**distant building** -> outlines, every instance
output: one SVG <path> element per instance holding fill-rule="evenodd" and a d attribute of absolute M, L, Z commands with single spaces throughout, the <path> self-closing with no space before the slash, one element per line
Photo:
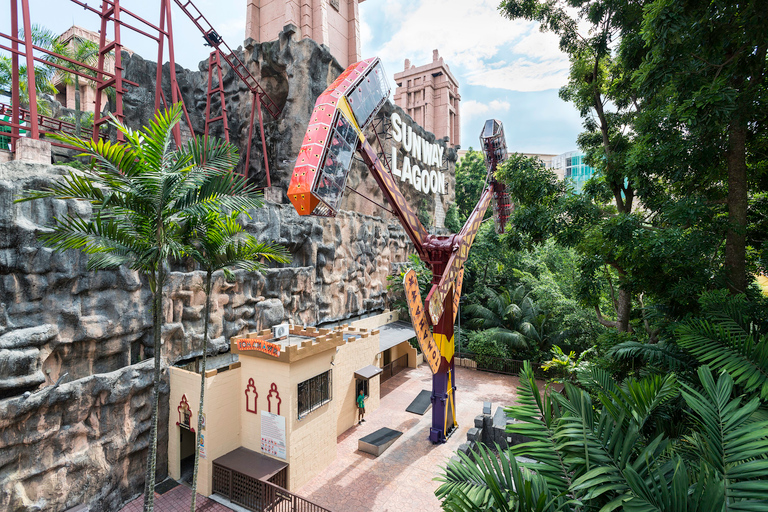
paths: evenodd
<path fill-rule="evenodd" d="M 572 151 L 555 156 L 552 160 L 552 167 L 561 179 L 570 179 L 574 186 L 577 193 L 581 193 L 584 183 L 591 178 L 596 170 L 584 163 L 585 154 L 579 151 Z"/>
<path fill-rule="evenodd" d="M 552 154 L 528 153 L 519 153 L 526 157 L 537 157 L 544 163 L 547 168 L 552 168 L 552 160 L 558 155 Z M 457 164 L 464 157 L 469 150 L 462 149 L 457 152 L 458 153 L 458 157 Z M 559 179 L 563 179 L 563 175 L 559 175 Z M 509 151 L 510 154 L 516 152 L 512 151 Z"/>
<path fill-rule="evenodd" d="M 428 131 L 434 133 L 437 138 L 448 137 L 451 145 L 460 145 L 460 114 L 459 103 L 461 98 L 458 92 L 459 85 L 456 79 L 451 73 L 448 66 L 439 55 L 438 50 L 433 50 L 433 62 L 417 67 L 411 64 L 409 59 L 405 60 L 404 70 L 393 75 L 397 86 L 394 96 L 394 102 L 411 116 L 415 122 Z"/>
<path fill-rule="evenodd" d="M 280 33 L 286 25 L 296 25 L 300 37 L 311 39 L 330 48 L 331 53 L 344 68 L 361 59 L 359 17 L 358 4 L 364 0 L 279 0 L 247 0 L 247 5 L 245 39 L 251 38 L 258 42 L 277 40 Z"/>
<path fill-rule="evenodd" d="M 57 91 L 56 99 L 64 108 L 75 109 L 75 93 L 76 85 L 72 83 L 65 83 L 63 72 L 57 72 L 54 78 L 54 85 Z M 99 33 L 74 25 L 59 36 L 59 41 L 71 47 L 77 39 L 90 41 L 99 44 L 100 38 Z M 95 107 L 96 91 L 94 84 L 79 76 L 80 96 L 80 108 L 82 112 L 93 112 Z M 114 73 L 114 57 L 110 55 L 105 59 L 104 68 L 107 73 Z M 106 104 L 107 100 L 106 93 L 102 92 L 102 105 Z M 132 50 L 122 47 L 124 51 L 132 54 Z M 95 62 L 91 67 L 97 68 Z M 112 41 L 107 39 L 107 43 Z"/>

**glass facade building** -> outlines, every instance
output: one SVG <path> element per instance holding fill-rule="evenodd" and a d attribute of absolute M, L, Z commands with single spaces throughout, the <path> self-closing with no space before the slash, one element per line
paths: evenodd
<path fill-rule="evenodd" d="M 589 166 L 584 163 L 585 154 L 578 151 L 571 151 L 557 156 L 552 159 L 551 168 L 563 179 L 568 179 L 572 182 L 577 193 L 581 193 L 584 184 L 594 173 L 595 169 Z"/>

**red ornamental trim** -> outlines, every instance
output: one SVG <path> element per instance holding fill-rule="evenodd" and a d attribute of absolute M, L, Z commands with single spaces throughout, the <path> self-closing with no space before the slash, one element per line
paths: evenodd
<path fill-rule="evenodd" d="M 248 384 L 245 389 L 246 401 L 246 411 L 256 414 L 257 412 L 257 405 L 258 393 L 257 393 L 253 378 L 249 378 Z"/>
<path fill-rule="evenodd" d="M 179 420 L 176 425 L 187 429 L 191 431 L 191 432 L 195 432 L 195 430 L 191 425 L 192 412 L 190 407 L 188 403 L 186 395 L 184 394 L 181 399 L 177 408 L 179 416 Z"/>
<path fill-rule="evenodd" d="M 268 412 L 272 413 L 271 412 L 273 393 L 276 400 L 276 410 L 277 410 L 276 414 L 280 416 L 280 407 L 282 399 L 279 396 L 279 392 L 278 392 L 276 383 L 273 382 L 271 385 L 270 390 L 268 397 Z"/>

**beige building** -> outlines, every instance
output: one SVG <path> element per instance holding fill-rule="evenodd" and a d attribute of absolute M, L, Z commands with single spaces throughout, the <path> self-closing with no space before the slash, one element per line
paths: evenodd
<path fill-rule="evenodd" d="M 434 133 L 437 138 L 448 137 L 451 145 L 460 145 L 460 110 L 459 105 L 461 97 L 458 92 L 459 85 L 457 80 L 451 73 L 448 66 L 440 56 L 438 50 L 433 50 L 433 62 L 417 67 L 411 64 L 406 58 L 403 72 L 395 73 L 394 77 L 397 87 L 394 96 L 394 102 L 411 116 L 414 121 L 428 131 Z"/>
<path fill-rule="evenodd" d="M 75 76 L 71 75 L 69 80 L 65 80 L 63 72 L 58 72 L 54 78 L 54 84 L 57 90 L 56 99 L 64 108 L 75 109 L 75 92 L 76 86 L 74 82 Z M 74 25 L 59 36 L 59 41 L 72 48 L 77 39 L 90 41 L 99 44 L 99 33 Z M 95 107 L 96 91 L 94 84 L 81 77 L 77 77 L 79 81 L 80 97 L 80 108 L 82 112 L 93 112 Z M 105 72 L 114 73 L 114 57 L 110 54 L 105 60 Z M 108 101 L 106 93 L 102 92 L 102 106 Z M 98 55 L 90 66 L 96 68 Z M 123 51 L 134 53 L 128 49 L 123 47 Z M 73 83 L 65 83 L 71 81 Z"/>
<path fill-rule="evenodd" d="M 344 68 L 361 59 L 359 16 L 358 5 L 361 0 L 247 0 L 247 5 L 245 39 L 251 38 L 258 42 L 277 40 L 280 33 L 286 25 L 296 25 L 300 37 L 311 39 L 330 48 L 331 53 Z"/>
<path fill-rule="evenodd" d="M 387 312 L 332 329 L 290 327 L 288 336 L 280 340 L 273 339 L 256 350 L 252 340 L 271 338 L 271 329 L 231 339 L 231 354 L 212 359 L 212 369 L 206 372 L 206 383 L 203 437 L 198 477 L 198 492 L 204 495 L 220 494 L 236 503 L 246 501 L 246 497 L 234 495 L 233 477 L 242 479 L 240 489 L 254 489 L 260 479 L 293 491 L 304 485 L 332 462 L 336 456 L 337 437 L 355 424 L 357 419 L 356 398 L 361 388 L 366 395 L 366 413 L 377 410 L 380 402 L 380 383 L 397 360 L 401 366 L 415 367 L 420 361 L 416 351 L 407 340 L 415 334 L 409 324 L 399 322 L 397 313 Z M 183 367 L 170 367 L 170 403 L 168 456 L 170 476 L 177 480 L 191 479 L 191 465 L 193 461 L 201 378 L 194 361 Z M 215 362 L 225 356 L 224 365 Z M 260 351 L 271 346 L 272 353 Z M 278 354 L 272 344 L 280 345 Z"/>

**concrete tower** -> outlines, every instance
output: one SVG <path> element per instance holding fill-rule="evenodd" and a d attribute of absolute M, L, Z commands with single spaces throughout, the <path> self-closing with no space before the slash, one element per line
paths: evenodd
<path fill-rule="evenodd" d="M 309 38 L 330 48 L 331 53 L 345 69 L 350 64 L 361 60 L 359 17 L 358 4 L 364 0 L 247 0 L 246 26 L 245 39 L 251 38 L 258 42 L 275 41 L 285 26 L 294 25 L 302 38 Z"/>
<path fill-rule="evenodd" d="M 451 72 L 436 48 L 433 52 L 433 62 L 418 67 L 411 65 L 409 58 L 405 60 L 404 71 L 395 74 L 394 78 L 397 85 L 394 98 L 395 103 L 408 113 L 416 122 L 428 131 L 432 132 L 439 138 L 448 137 L 451 145 L 460 145 L 460 123 L 458 82 Z"/>

